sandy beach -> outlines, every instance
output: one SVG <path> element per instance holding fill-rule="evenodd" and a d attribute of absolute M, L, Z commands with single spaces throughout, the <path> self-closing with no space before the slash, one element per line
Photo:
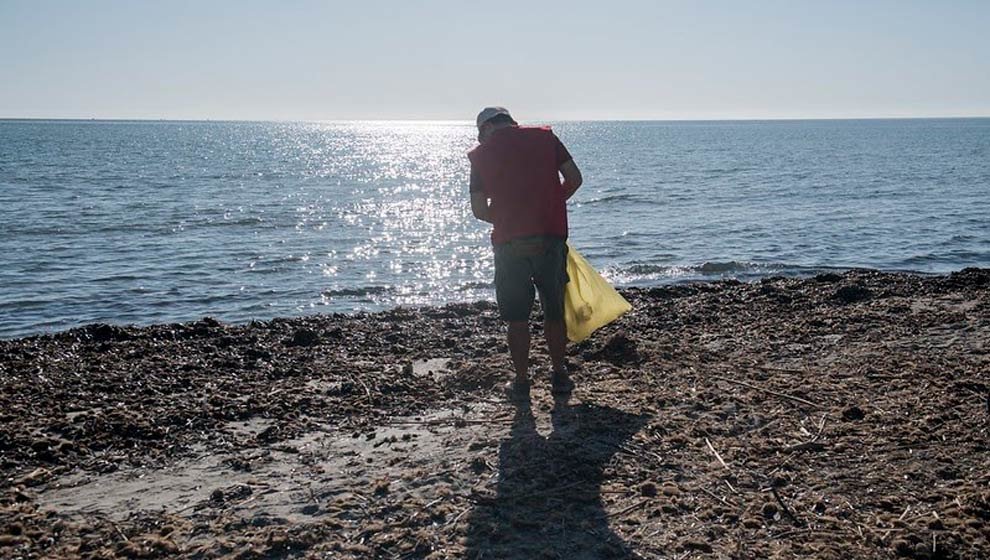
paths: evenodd
<path fill-rule="evenodd" d="M 498 392 L 510 369 L 501 326 L 491 302 L 355 315 L 328 315 L 231 325 L 212 320 L 138 328 L 94 325 L 58 334 L 0 342 L 0 558 L 765 558 L 988 558 L 990 549 L 990 269 L 969 269 L 943 277 L 857 271 L 798 279 L 772 278 L 749 284 L 731 281 L 623 291 L 635 310 L 582 344 L 568 346 L 578 388 L 570 399 L 554 402 L 547 383 L 548 357 L 534 344 L 534 386 L 530 406 L 512 406 Z"/>

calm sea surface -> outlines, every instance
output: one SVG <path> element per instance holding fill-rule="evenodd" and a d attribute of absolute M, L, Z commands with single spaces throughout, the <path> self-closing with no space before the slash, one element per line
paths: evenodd
<path fill-rule="evenodd" d="M 148 323 L 194 320 L 207 314 L 231 322 L 325 312 L 343 312 L 493 298 L 491 253 L 486 225 L 472 219 L 468 205 L 466 151 L 474 145 L 475 131 L 469 123 L 285 123 L 0 121 L 0 339 L 59 330 L 91 322 Z M 811 274 L 823 269 L 855 267 L 936 272 L 990 265 L 990 119 L 732 122 L 566 122 L 553 125 L 585 174 L 585 185 L 571 201 L 571 243 L 618 285 L 652 285 L 693 280 Z"/>

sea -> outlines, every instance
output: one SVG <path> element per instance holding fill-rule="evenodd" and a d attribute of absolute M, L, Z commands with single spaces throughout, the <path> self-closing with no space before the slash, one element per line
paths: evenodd
<path fill-rule="evenodd" d="M 0 120 L 0 339 L 61 331 L 89 323 L 138 324 L 191 321 L 207 316 L 234 323 L 310 314 L 367 312 L 392 308 L 494 299 L 493 264 L 488 225 L 474 220 L 469 209 L 467 152 L 477 142 L 471 122 L 249 122 Z M 990 265 L 990 119 L 570 122 L 530 123 L 551 125 L 581 168 L 586 182 L 570 201 L 570 244 L 617 286 L 651 286 L 732 278 L 750 282 L 769 276 L 808 276 L 828 270 L 863 268 L 933 274 Z"/>

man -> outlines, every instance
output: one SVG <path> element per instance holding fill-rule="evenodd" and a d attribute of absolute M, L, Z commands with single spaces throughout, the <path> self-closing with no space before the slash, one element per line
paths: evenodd
<path fill-rule="evenodd" d="M 582 184 L 582 176 L 566 148 L 548 127 L 520 127 L 504 107 L 487 107 L 478 115 L 479 145 L 469 152 L 471 167 L 470 191 L 472 212 L 476 218 L 493 224 L 491 239 L 494 247 L 496 296 L 500 317 L 508 323 L 507 339 L 516 376 L 507 389 L 511 398 L 529 397 L 528 367 L 530 342 L 529 317 L 534 300 L 534 291 L 538 291 L 544 315 L 544 332 L 552 364 L 552 389 L 555 394 L 569 394 L 574 386 L 565 368 L 566 331 L 563 316 L 565 284 L 568 280 L 566 272 L 567 201 Z"/>

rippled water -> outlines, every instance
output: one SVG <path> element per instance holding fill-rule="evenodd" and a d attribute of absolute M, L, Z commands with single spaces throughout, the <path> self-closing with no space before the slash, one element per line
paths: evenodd
<path fill-rule="evenodd" d="M 284 123 L 0 121 L 0 338 L 66 328 L 90 322 L 141 323 L 190 320 L 209 314 L 226 321 L 492 298 L 492 262 L 486 226 L 472 219 L 468 206 L 466 152 L 474 144 L 475 130 L 468 123 Z M 621 285 L 647 285 L 698 279 L 808 273 L 825 268 L 859 267 L 940 272 L 990 264 L 990 119 L 944 120 L 737 122 L 567 122 L 554 125 L 585 174 L 586 184 L 571 202 L 572 243 L 611 279 Z"/>

